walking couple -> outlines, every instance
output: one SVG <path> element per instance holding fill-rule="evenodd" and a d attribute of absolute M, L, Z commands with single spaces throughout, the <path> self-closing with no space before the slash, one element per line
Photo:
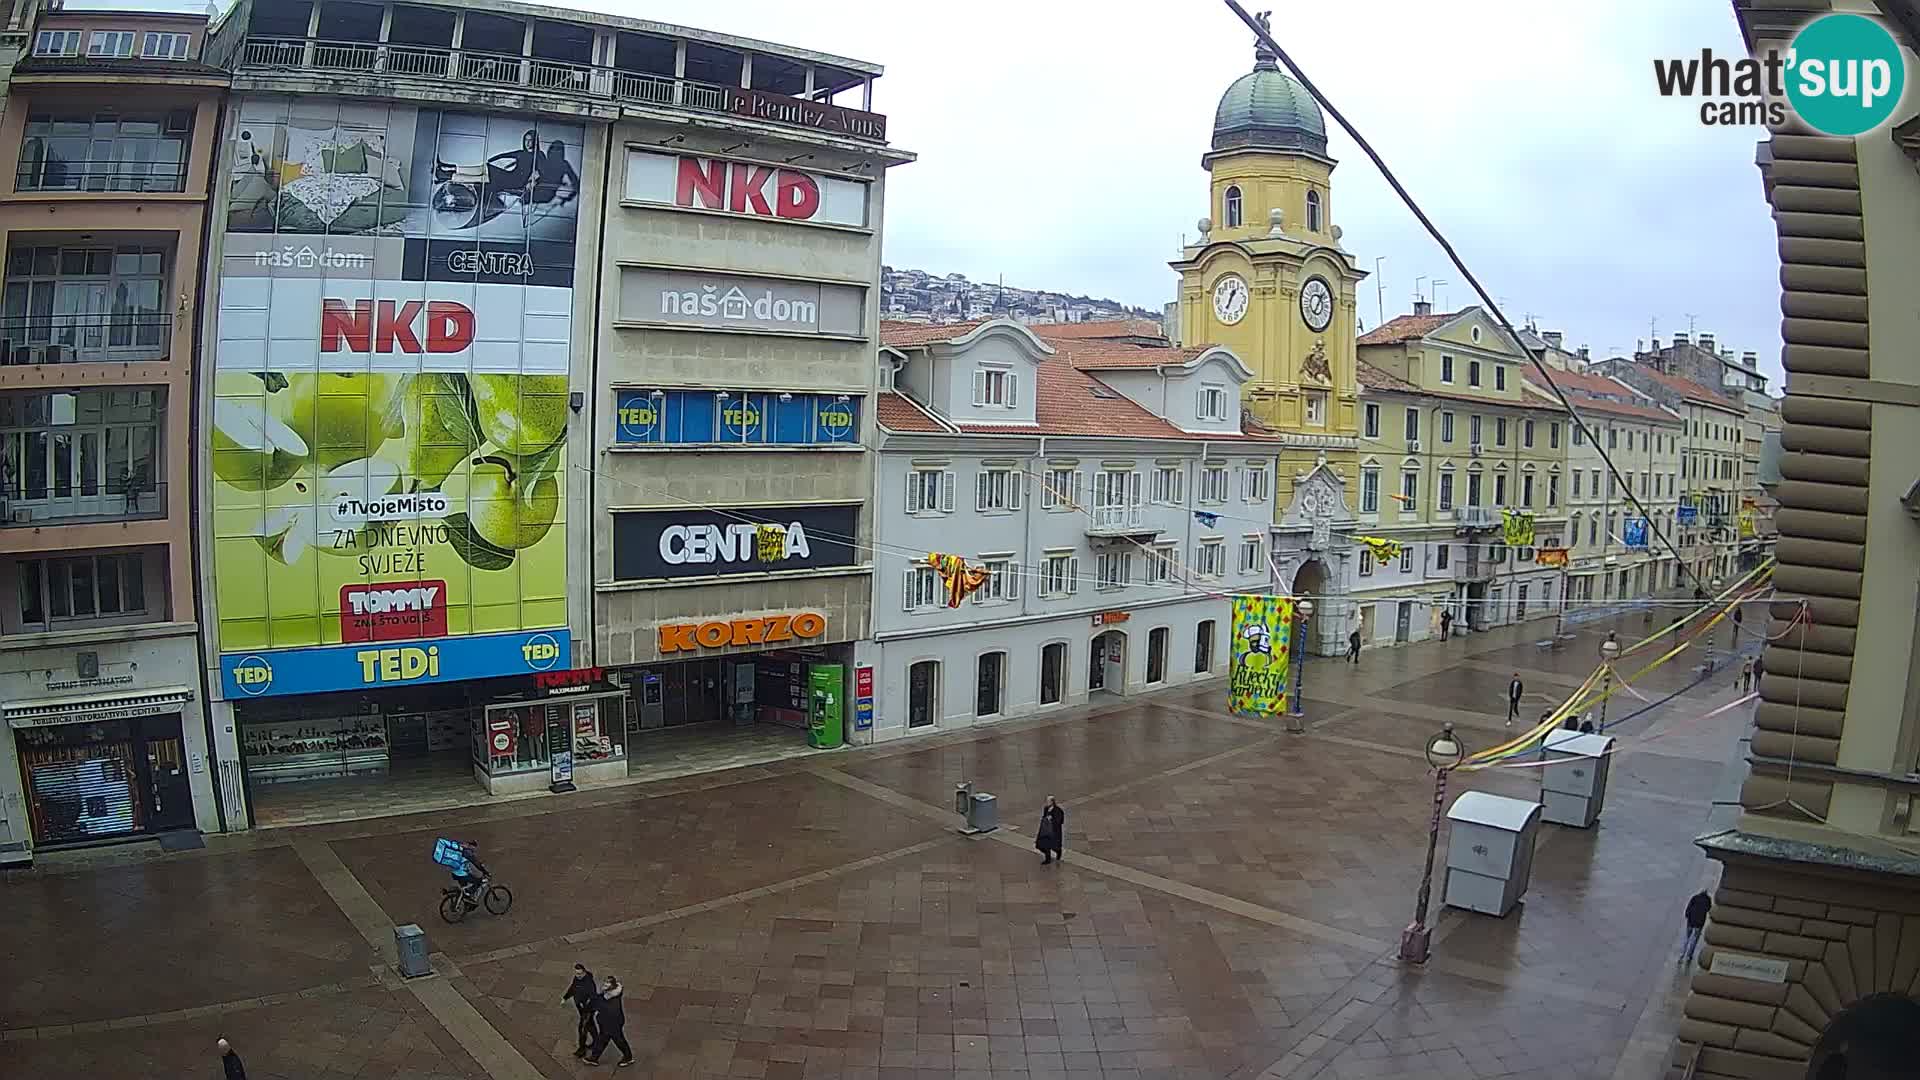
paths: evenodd
<path fill-rule="evenodd" d="M 623 989 L 618 979 L 609 974 L 603 984 L 596 983 L 594 975 L 582 964 L 575 963 L 573 979 L 562 999 L 563 1003 L 571 1001 L 578 1011 L 578 1044 L 573 1056 L 584 1059 L 588 1065 L 598 1065 L 602 1054 L 610 1042 L 623 1054 L 617 1066 L 631 1066 L 635 1060 L 624 1030 Z"/>

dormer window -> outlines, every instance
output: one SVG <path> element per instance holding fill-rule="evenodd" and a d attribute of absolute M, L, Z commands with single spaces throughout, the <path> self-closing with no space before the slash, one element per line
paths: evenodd
<path fill-rule="evenodd" d="M 1306 209 L 1307 229 L 1311 232 L 1319 232 L 1322 228 L 1322 206 L 1319 194 L 1315 191 L 1309 190 L 1306 196 Z"/>
<path fill-rule="evenodd" d="M 975 406 L 1017 408 L 1017 373 L 1006 369 L 981 367 L 975 370 L 973 385 L 973 402 Z"/>
<path fill-rule="evenodd" d="M 136 36 L 134 32 L 121 30 L 103 31 L 96 30 L 91 33 L 87 48 L 87 56 L 99 58 L 127 58 L 132 56 Z"/>
<path fill-rule="evenodd" d="M 1199 393 L 1198 415 L 1201 420 L 1224 421 L 1228 419 L 1226 390 L 1223 386 L 1208 385 L 1200 388 Z"/>
<path fill-rule="evenodd" d="M 1238 186 L 1231 186 L 1226 189 L 1224 200 L 1223 216 L 1226 228 L 1236 228 L 1242 225 L 1243 217 L 1243 202 L 1241 190 Z"/>
<path fill-rule="evenodd" d="M 191 35 L 184 33 L 146 32 L 143 37 L 141 52 L 142 58 L 169 60 L 185 60 L 189 58 L 188 52 Z"/>
<path fill-rule="evenodd" d="M 83 33 L 78 30 L 43 30 L 37 35 L 34 54 L 43 57 L 69 57 L 78 56 Z"/>

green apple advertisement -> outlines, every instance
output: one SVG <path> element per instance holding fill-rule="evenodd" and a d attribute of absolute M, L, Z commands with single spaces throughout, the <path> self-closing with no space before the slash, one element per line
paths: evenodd
<path fill-rule="evenodd" d="M 542 120 L 305 98 L 247 98 L 237 103 L 222 254 L 214 395 L 210 415 L 213 553 L 220 652 L 270 671 L 275 650 L 306 650 L 286 662 L 344 644 L 341 684 L 371 684 L 404 667 L 430 678 L 461 638 L 566 628 L 569 572 L 565 523 L 574 257 L 583 131 Z M 403 663 L 364 643 L 431 643 Z M 550 632 L 527 650 L 533 670 L 555 662 Z"/>

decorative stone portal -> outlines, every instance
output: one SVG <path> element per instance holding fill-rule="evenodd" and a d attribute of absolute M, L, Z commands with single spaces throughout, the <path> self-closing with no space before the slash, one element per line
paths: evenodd
<path fill-rule="evenodd" d="M 1354 603 L 1346 599 L 1353 566 L 1350 538 L 1358 522 L 1346 501 L 1344 484 L 1322 455 L 1314 467 L 1295 481 L 1293 497 L 1272 528 L 1272 546 L 1277 586 L 1287 595 L 1313 599 L 1316 609 L 1307 634 L 1308 653 L 1315 655 L 1336 655 L 1344 651 L 1346 631 L 1356 615 Z"/>

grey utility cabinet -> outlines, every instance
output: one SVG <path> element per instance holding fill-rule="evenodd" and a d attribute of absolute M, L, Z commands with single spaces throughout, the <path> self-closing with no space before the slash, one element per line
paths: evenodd
<path fill-rule="evenodd" d="M 1581 828 L 1591 827 L 1597 819 L 1603 807 L 1610 762 L 1616 742 L 1609 736 L 1560 730 L 1549 734 L 1543 744 L 1542 789 L 1542 819 L 1548 822 Z"/>
<path fill-rule="evenodd" d="M 1446 813 L 1450 824 L 1444 902 L 1451 906 L 1503 917 L 1527 890 L 1541 811 L 1541 804 L 1474 791 L 1463 793 Z"/>

